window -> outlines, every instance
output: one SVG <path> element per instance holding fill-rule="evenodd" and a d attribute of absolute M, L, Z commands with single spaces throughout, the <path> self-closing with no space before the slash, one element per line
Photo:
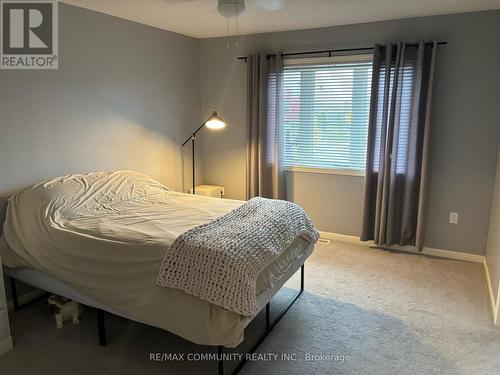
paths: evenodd
<path fill-rule="evenodd" d="M 372 66 L 372 55 L 354 55 L 328 58 L 313 58 L 285 60 L 283 79 L 283 90 L 284 162 L 287 169 L 295 170 L 321 169 L 325 171 L 359 173 L 365 169 L 368 126 L 370 105 Z"/>

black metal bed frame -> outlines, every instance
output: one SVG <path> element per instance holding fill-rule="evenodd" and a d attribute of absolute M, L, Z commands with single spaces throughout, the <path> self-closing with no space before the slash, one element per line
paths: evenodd
<path fill-rule="evenodd" d="M 269 334 L 276 326 L 283 317 L 288 311 L 294 303 L 300 296 L 304 290 L 304 263 L 300 269 L 300 288 L 283 310 L 278 315 L 271 323 L 270 318 L 270 300 L 265 307 L 265 332 L 259 337 L 255 343 L 246 354 L 254 354 L 258 348 L 265 340 Z M 9 276 L 14 307 L 14 311 L 18 311 L 23 308 L 36 302 L 45 297 L 47 295 L 43 295 L 32 301 L 20 305 L 17 292 L 16 281 L 15 277 Z M 96 309 L 97 315 L 98 340 L 100 346 L 107 346 L 104 310 Z M 220 344 L 217 348 L 218 370 L 218 375 L 224 375 L 224 347 Z M 247 361 L 247 357 L 245 354 L 235 368 L 231 373 L 233 375 L 237 374 L 244 366 Z"/>

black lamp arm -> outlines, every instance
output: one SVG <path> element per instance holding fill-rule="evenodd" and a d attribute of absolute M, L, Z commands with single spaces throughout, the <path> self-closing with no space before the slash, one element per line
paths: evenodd
<path fill-rule="evenodd" d="M 193 139 L 198 132 L 205 126 L 205 123 L 203 123 L 198 129 L 191 134 L 181 146 L 181 148 L 185 146 L 189 141 Z"/>

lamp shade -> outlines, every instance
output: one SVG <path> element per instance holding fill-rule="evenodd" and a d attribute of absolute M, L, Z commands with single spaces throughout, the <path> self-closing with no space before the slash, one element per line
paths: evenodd
<path fill-rule="evenodd" d="M 205 123 L 206 126 L 211 129 L 221 129 L 225 127 L 226 125 L 224 120 L 220 117 L 218 115 L 216 111 L 214 111 L 210 117 L 209 117 Z"/>

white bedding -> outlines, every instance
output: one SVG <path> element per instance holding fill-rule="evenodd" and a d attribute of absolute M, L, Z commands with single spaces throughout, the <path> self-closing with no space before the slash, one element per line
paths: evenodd
<path fill-rule="evenodd" d="M 173 192 L 160 183 L 144 175 L 130 171 L 95 173 L 60 177 L 22 190 L 10 198 L 5 226 L 5 236 L 10 246 L 26 264 L 35 264 L 44 271 L 58 263 L 62 267 L 74 261 L 97 261 L 107 259 L 120 263 L 130 260 L 136 262 L 140 259 L 147 262 L 151 254 L 151 248 L 159 248 L 163 253 L 166 247 L 171 245 L 178 236 L 188 230 L 212 220 L 242 205 L 241 201 L 216 199 Z"/>
<path fill-rule="evenodd" d="M 250 319 L 213 305 L 181 291 L 155 285 L 156 276 L 166 249 L 179 235 L 192 228 L 210 221 L 242 205 L 241 201 L 212 198 L 176 193 L 146 176 L 131 171 L 112 172 L 61 177 L 20 191 L 10 199 L 4 230 L 5 245 L 1 250 L 4 264 L 10 267 L 26 267 L 49 274 L 71 285 L 76 289 L 133 319 L 166 329 L 199 344 L 235 346 L 242 340 L 244 328 Z M 276 285 L 281 285 L 290 271 L 299 267 L 313 249 L 307 242 L 298 239 L 272 264 L 259 276 L 257 288 L 259 295 L 264 296 Z"/>

